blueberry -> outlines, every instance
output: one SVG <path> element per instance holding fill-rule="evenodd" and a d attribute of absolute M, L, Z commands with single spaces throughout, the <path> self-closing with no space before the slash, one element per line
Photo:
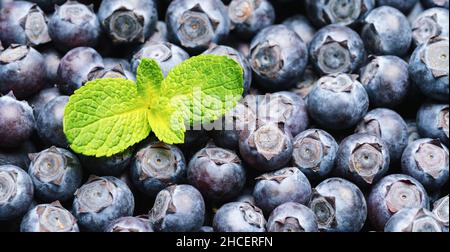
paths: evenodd
<path fill-rule="evenodd" d="M 131 166 L 131 179 L 134 186 L 147 195 L 154 198 L 158 193 L 158 192 L 172 184 L 182 183 L 185 178 L 186 172 L 186 162 L 183 153 L 175 146 L 165 144 L 161 142 L 153 141 L 151 143 L 138 151 L 135 156 Z"/>
<path fill-rule="evenodd" d="M 418 0 L 376 0 L 377 4 L 377 6 L 390 6 L 397 9 L 402 12 L 406 14 L 408 14 L 414 7 Z"/>
<path fill-rule="evenodd" d="M 64 209 L 58 201 L 48 204 L 41 204 L 36 206 L 27 213 L 24 217 L 21 223 L 20 228 L 20 232 L 79 232 L 79 228 L 76 220 L 72 214 L 68 210 Z"/>
<path fill-rule="evenodd" d="M 293 92 L 303 98 L 306 103 L 307 103 L 308 96 L 320 76 L 315 72 L 312 66 L 308 66 L 305 71 L 305 72 L 302 77 L 294 86 L 290 91 Z"/>
<path fill-rule="evenodd" d="M 449 8 L 449 0 L 421 0 L 422 4 L 427 8 L 438 7 Z"/>
<path fill-rule="evenodd" d="M 128 169 L 133 157 L 133 148 L 130 148 L 122 152 L 109 157 L 105 157 L 97 158 L 98 157 L 79 155 L 80 161 L 84 169 L 86 169 L 92 174 L 99 176 L 115 176 L 117 177 L 121 175 Z"/>
<path fill-rule="evenodd" d="M 408 128 L 406 123 L 400 115 L 394 111 L 383 108 L 375 109 L 366 114 L 358 125 L 355 132 L 360 133 L 365 133 L 375 135 L 385 142 L 388 149 L 391 162 L 394 164 L 400 160 L 402 154 L 408 143 Z"/>
<path fill-rule="evenodd" d="M 219 232 L 264 232 L 266 231 L 265 227 L 266 221 L 262 212 L 259 208 L 251 204 L 243 202 L 231 202 L 233 203 L 228 203 L 220 207 L 216 213 L 213 220 L 213 225 L 214 231 Z"/>
<path fill-rule="evenodd" d="M 139 232 L 153 232 L 153 230 L 149 222 L 148 218 L 147 218 L 143 216 L 137 217 L 131 217 L 127 216 L 129 217 L 122 217 L 117 219 L 113 221 L 106 227 L 105 232 L 134 232 L 132 233 Z"/>
<path fill-rule="evenodd" d="M 55 98 L 56 98 L 62 95 L 61 94 L 58 88 L 54 87 L 52 88 L 47 88 L 42 90 L 37 94 L 34 96 L 29 100 L 29 104 L 33 109 L 33 113 L 36 119 L 37 117 L 38 119 L 39 114 L 47 104 Z"/>
<path fill-rule="evenodd" d="M 174 185 L 160 191 L 157 196 L 154 205 L 149 214 L 149 219 L 155 231 L 170 232 L 190 232 L 197 231 L 203 226 L 205 211 L 205 203 L 199 191 L 193 187 L 188 185 Z"/>
<path fill-rule="evenodd" d="M 271 25 L 275 22 L 275 12 L 274 8 L 271 3 L 267 0 L 232 0 L 228 6 L 228 14 L 233 26 L 236 33 L 245 38 L 251 38 L 261 30 Z"/>
<path fill-rule="evenodd" d="M 107 69 L 111 69 L 117 66 L 117 65 L 121 65 L 124 71 L 128 71 L 131 72 L 132 70 L 131 65 L 127 59 L 121 58 L 103 58 L 104 67 Z"/>
<path fill-rule="evenodd" d="M 2 165 L 0 168 L 0 220 L 11 220 L 15 218 L 23 215 L 28 209 L 32 202 L 33 198 L 33 184 L 31 179 L 27 173 L 19 167 L 11 165 Z"/>
<path fill-rule="evenodd" d="M 392 215 L 405 208 L 429 208 L 430 203 L 427 193 L 421 184 L 415 179 L 409 176 L 401 174 L 393 174 L 385 177 L 378 182 L 372 189 L 368 198 L 369 219 L 375 229 L 381 231 Z"/>
<path fill-rule="evenodd" d="M 419 132 L 418 133 L 418 128 L 415 120 L 410 120 L 406 121 L 408 129 L 408 144 L 409 144 L 421 138 Z"/>
<path fill-rule="evenodd" d="M 11 149 L 11 148 L 4 149 L 0 149 L 0 166 L 5 165 L 12 165 L 17 166 L 21 168 L 26 171 L 27 171 L 28 167 L 29 167 L 30 161 L 28 157 L 28 153 L 32 153 L 37 151 L 34 145 L 29 141 L 28 141 L 23 144 L 20 147 Z"/>
<path fill-rule="evenodd" d="M 403 209 L 399 211 L 391 217 L 384 228 L 384 232 L 439 232 L 443 232 L 444 228 L 443 224 L 439 221 L 433 213 L 428 210 L 424 208 L 410 208 L 406 209 Z"/>
<path fill-rule="evenodd" d="M 309 52 L 311 62 L 320 74 L 345 73 L 352 73 L 359 69 L 366 59 L 366 53 L 363 42 L 358 34 L 349 28 L 338 25 L 328 25 L 317 32 L 310 43 Z"/>
<path fill-rule="evenodd" d="M 197 52 L 207 49 L 211 42 L 218 44 L 228 36 L 231 23 L 225 5 L 219 0 L 175 0 L 170 3 L 166 13 L 166 22 L 168 30 L 169 39 L 190 51 Z"/>
<path fill-rule="evenodd" d="M 408 70 L 408 64 L 403 60 L 395 56 L 370 56 L 370 61 L 367 65 L 360 69 L 360 76 L 361 82 L 365 88 L 369 96 L 370 103 L 372 107 L 379 107 L 392 108 L 398 106 L 404 101 L 410 90 L 410 84 Z"/>
<path fill-rule="evenodd" d="M 89 77 L 92 79 L 111 78 L 117 78 L 134 80 L 136 79 L 134 74 L 130 72 L 126 72 L 120 63 L 117 65 L 111 68 L 105 68 L 99 71 L 97 71 Z"/>
<path fill-rule="evenodd" d="M 425 139 L 419 139 L 408 145 L 403 154 L 401 164 L 403 173 L 411 176 L 418 180 L 425 188 L 431 191 L 439 190 L 449 179 L 449 151 L 439 140 Z"/>
<path fill-rule="evenodd" d="M 434 212 L 436 218 L 444 225 L 444 229 L 447 233 L 449 230 L 449 195 L 446 195 L 446 196 L 440 199 L 434 203 L 433 208 L 433 214 Z"/>
<path fill-rule="evenodd" d="M 402 56 L 406 54 L 410 47 L 412 39 L 412 33 L 410 24 L 407 18 L 398 10 L 389 6 L 383 6 L 372 10 L 364 19 L 364 24 L 361 31 L 361 36 L 368 51 L 373 54 L 378 55 L 391 55 Z"/>
<path fill-rule="evenodd" d="M 318 232 L 318 225 L 316 217 L 313 211 L 305 206 L 297 203 L 292 202 L 288 202 L 279 206 L 271 213 L 266 225 L 268 232 Z"/>
<path fill-rule="evenodd" d="M 253 39 L 250 46 L 251 54 L 249 57 L 250 63 L 255 75 L 257 83 L 264 89 L 271 91 L 280 91 L 292 87 L 296 82 L 300 80 L 306 68 L 308 60 L 308 54 L 306 45 L 302 40 L 295 32 L 284 25 L 274 25 L 261 30 Z"/>
<path fill-rule="evenodd" d="M 187 171 L 187 180 L 204 195 L 205 199 L 222 202 L 236 197 L 242 190 L 245 184 L 246 174 L 240 158 L 233 152 L 228 150 L 215 147 L 206 147 L 200 151 L 190 160 Z"/>
<path fill-rule="evenodd" d="M 155 43 L 168 42 L 168 31 L 166 23 L 162 21 L 158 21 L 156 24 L 155 30 L 154 31 L 150 38 L 145 42 L 147 43 Z"/>
<path fill-rule="evenodd" d="M 428 97 L 441 101 L 448 102 L 449 100 L 449 41 L 447 37 L 438 36 L 430 39 L 428 41 L 416 48 L 411 57 L 409 63 L 409 71 L 411 78 L 422 93 Z"/>
<path fill-rule="evenodd" d="M 32 48 L 27 46 L 14 44 L 3 51 L 0 51 L 0 92 L 5 94 L 10 91 L 13 91 L 15 96 L 20 99 L 29 97 L 37 93 L 44 87 L 46 79 L 45 67 L 45 62 L 43 57 L 39 52 Z"/>
<path fill-rule="evenodd" d="M 60 64 L 58 68 L 58 74 L 59 80 L 58 87 L 62 93 L 69 95 L 86 83 L 87 81 L 92 80 L 92 76 L 98 71 L 104 68 L 103 60 L 101 56 L 98 52 L 91 48 L 87 47 L 79 47 L 69 51 L 61 60 Z"/>
<path fill-rule="evenodd" d="M 0 148 L 8 148 L 17 147 L 21 145 L 30 138 L 35 128 L 35 120 L 33 115 L 33 111 L 26 101 L 18 101 L 11 92 L 7 95 L 0 97 Z"/>
<path fill-rule="evenodd" d="M 307 178 L 298 168 L 290 167 L 291 168 L 286 168 L 270 173 L 264 174 L 256 178 L 257 181 L 254 188 L 253 194 L 256 206 L 262 209 L 264 213 L 269 214 L 278 206 L 288 202 L 294 202 L 302 204 L 308 204 L 310 199 L 312 190 L 310 183 Z"/>
<path fill-rule="evenodd" d="M 374 0 L 336 0 L 326 1 L 306 0 L 306 5 L 307 11 L 311 20 L 313 21 L 315 25 L 320 27 L 331 24 L 348 25 L 352 25 L 359 22 L 367 13 L 374 8 L 375 4 Z"/>
<path fill-rule="evenodd" d="M 63 130 L 63 123 L 64 111 L 65 107 L 69 100 L 69 96 L 60 96 L 53 99 L 42 108 L 40 112 L 36 121 L 37 129 L 38 134 L 40 139 L 47 145 L 54 145 L 58 147 L 67 148 L 69 145 Z"/>
<path fill-rule="evenodd" d="M 111 38 L 113 43 L 119 44 L 142 43 L 151 36 L 156 26 L 158 18 L 155 0 L 131 0 L 127 1 L 119 0 L 103 0 L 100 5 L 98 12 L 98 17 L 106 34 Z"/>
<path fill-rule="evenodd" d="M 104 69 L 103 73 L 99 70 L 100 76 L 99 78 L 125 78 L 130 80 L 134 80 L 136 79 L 136 75 L 132 72 L 131 68 L 131 64 L 126 59 L 118 58 L 104 58 L 103 60 L 105 69 Z"/>
<path fill-rule="evenodd" d="M 325 179 L 330 173 L 334 167 L 336 155 L 338 149 L 338 145 L 333 137 L 328 133 L 319 129 L 309 129 L 304 131 L 295 137 L 293 141 L 293 153 L 291 163 L 293 166 L 297 167 L 307 176 L 309 180 L 316 182 Z"/>
<path fill-rule="evenodd" d="M 438 139 L 443 143 L 448 146 L 449 144 L 449 104 L 430 103 L 426 103 L 422 105 L 417 114 L 417 125 L 419 133 L 422 137 Z"/>
<path fill-rule="evenodd" d="M 440 36 L 449 37 L 449 13 L 448 9 L 440 8 L 432 8 L 422 12 L 414 21 L 412 24 L 413 38 L 416 45 L 420 45 L 424 43 L 429 39 L 436 36 Z"/>
<path fill-rule="evenodd" d="M 58 76 L 57 72 L 61 58 L 61 56 L 55 49 L 51 48 L 47 48 L 47 49 L 41 51 L 41 53 L 44 58 L 46 74 L 47 78 L 47 82 L 52 85 L 56 84 L 58 81 Z"/>
<path fill-rule="evenodd" d="M 19 44 L 36 46 L 47 43 L 51 41 L 48 30 L 47 19 L 43 11 L 35 4 L 25 1 L 16 1 L 5 4 L 0 11 L 0 40 L 6 45 Z"/>
<path fill-rule="evenodd" d="M 82 230 L 97 232 L 103 231 L 110 222 L 118 218 L 132 215 L 134 210 L 134 196 L 126 184 L 117 178 L 113 177 L 100 177 L 92 176 L 88 181 L 75 192 L 75 197 L 73 203 L 73 207 L 72 212 L 78 221 L 78 224 Z"/>
<path fill-rule="evenodd" d="M 339 178 L 331 178 L 322 182 L 314 189 L 312 198 L 309 206 L 315 214 L 317 218 L 319 230 L 325 232 L 358 232 L 362 229 L 367 217 L 367 208 L 365 199 L 363 194 L 357 186 L 346 180 Z"/>
<path fill-rule="evenodd" d="M 283 24 L 297 33 L 298 37 L 299 35 L 303 41 L 308 45 L 312 40 L 316 32 L 315 28 L 305 16 L 299 15 L 295 15 L 284 20 Z"/>
<path fill-rule="evenodd" d="M 309 115 L 319 126 L 330 129 L 347 129 L 356 125 L 367 112 L 369 107 L 369 98 L 363 86 L 357 81 L 355 76 L 344 74 L 332 74 L 334 75 L 325 76 L 318 80 L 315 86 L 309 94 L 307 104 Z"/>

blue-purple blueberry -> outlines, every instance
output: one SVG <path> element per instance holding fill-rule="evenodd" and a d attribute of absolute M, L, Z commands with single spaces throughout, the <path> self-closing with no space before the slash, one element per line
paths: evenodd
<path fill-rule="evenodd" d="M 214 231 L 219 232 L 265 232 L 266 221 L 263 214 L 261 209 L 251 204 L 244 202 L 232 202 L 221 206 L 215 214 L 213 221 L 213 225 Z"/>
<path fill-rule="evenodd" d="M 251 38 L 261 30 L 269 26 L 274 24 L 275 20 L 275 12 L 274 8 L 269 0 L 232 0 L 228 6 L 228 14 L 231 22 L 233 26 L 233 30 L 239 35 L 245 38 Z"/>
<path fill-rule="evenodd" d="M 33 109 L 33 113 L 36 119 L 38 118 L 39 114 L 48 103 L 54 99 L 60 96 L 61 96 L 61 94 L 58 88 L 54 87 L 50 88 L 47 88 L 42 90 L 37 94 L 34 96 L 29 100 L 29 104 Z"/>
<path fill-rule="evenodd" d="M 429 103 L 427 102 L 420 107 L 418 111 L 416 120 L 419 133 L 422 137 L 427 138 L 439 139 L 443 143 L 448 146 L 449 144 L 449 104 L 433 103 Z"/>
<path fill-rule="evenodd" d="M 115 220 L 108 224 L 104 232 L 130 232 L 134 233 L 139 232 L 145 232 L 143 233 L 153 232 L 153 230 L 150 223 L 148 219 L 148 217 L 144 216 L 133 217 L 127 216 L 126 217 L 122 217 Z"/>
<path fill-rule="evenodd" d="M 436 36 L 440 36 L 449 37 L 449 10 L 444 8 L 431 8 L 426 10 L 421 13 L 417 17 L 412 24 L 413 38 L 416 45 L 420 45 L 424 43 L 429 39 Z"/>
<path fill-rule="evenodd" d="M 69 96 L 60 96 L 53 99 L 42 108 L 38 115 L 36 122 L 36 127 L 39 138 L 48 146 L 54 145 L 58 147 L 67 148 L 69 145 L 63 130 L 63 125 L 64 113 L 65 107 L 69 100 Z"/>
<path fill-rule="evenodd" d="M 122 152 L 109 157 L 101 157 L 99 158 L 91 156 L 78 155 L 81 163 L 84 169 L 88 170 L 92 174 L 99 176 L 113 176 L 118 177 L 128 170 L 130 166 L 133 156 L 133 148 L 129 148 Z"/>
<path fill-rule="evenodd" d="M 316 26 L 321 27 L 331 24 L 336 24 L 340 25 L 347 26 L 358 24 L 365 15 L 371 10 L 375 7 L 375 0 L 336 0 L 326 1 L 306 0 L 306 8 L 310 18 Z"/>
<path fill-rule="evenodd" d="M 447 195 L 436 201 L 433 205 L 433 212 L 435 216 L 444 226 L 444 230 L 449 233 L 449 196 L 447 193 Z"/>
<path fill-rule="evenodd" d="M 69 211 L 62 207 L 60 203 L 57 201 L 50 204 L 41 204 L 36 206 L 29 211 L 27 213 L 23 218 L 20 225 L 20 232 L 79 232 L 79 228 L 77 222 L 75 218 Z"/>
<path fill-rule="evenodd" d="M 293 202 L 288 202 L 279 206 L 273 210 L 268 219 L 266 226 L 268 232 L 318 232 L 318 226 L 317 219 L 313 211 L 307 207 L 301 204 Z"/>
<path fill-rule="evenodd" d="M 425 208 L 406 208 L 408 209 L 403 209 L 398 212 L 391 217 L 384 228 L 384 232 L 424 232 L 428 233 L 433 232 L 444 232 L 444 225 L 436 217 L 432 212 Z"/>

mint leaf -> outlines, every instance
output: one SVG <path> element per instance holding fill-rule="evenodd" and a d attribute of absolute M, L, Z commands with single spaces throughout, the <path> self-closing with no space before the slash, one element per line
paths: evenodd
<path fill-rule="evenodd" d="M 148 116 L 149 124 L 153 126 L 152 130 L 159 140 L 164 142 L 168 144 L 177 144 L 184 143 L 186 129 L 184 119 L 181 113 L 174 107 L 168 102 L 168 99 L 162 98 L 158 99 L 158 103 L 154 103 L 151 108 L 148 112 Z"/>
<path fill-rule="evenodd" d="M 163 80 L 164 80 L 164 76 L 162 70 L 157 62 L 154 59 L 142 58 L 137 70 L 137 87 L 139 95 L 147 99 L 151 99 L 152 96 L 159 96 L 160 86 Z"/>
<path fill-rule="evenodd" d="M 133 81 L 122 79 L 99 79 L 89 82 L 79 89 L 71 96 L 65 109 L 64 120 L 64 131 L 70 146 L 75 152 L 90 156 L 111 156 L 121 152 L 136 143 L 146 138 L 150 132 L 150 128 L 147 117 L 148 109 L 148 102 L 138 95 L 137 87 Z"/>

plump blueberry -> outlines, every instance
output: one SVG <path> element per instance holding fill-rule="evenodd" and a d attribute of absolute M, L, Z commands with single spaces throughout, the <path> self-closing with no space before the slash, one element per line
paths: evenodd
<path fill-rule="evenodd" d="M 149 220 L 156 232 L 194 232 L 199 230 L 203 224 L 205 216 L 205 203 L 199 191 L 190 185 L 174 185 L 160 191 L 157 196 L 153 207 L 149 213 Z"/>
<path fill-rule="evenodd" d="M 366 59 L 366 53 L 363 42 L 358 34 L 351 29 L 344 26 L 336 25 L 328 25 L 317 32 L 311 42 L 310 41 L 309 52 L 311 62 L 320 74 L 345 73 L 352 73 L 359 69 Z"/>
<path fill-rule="evenodd" d="M 428 195 L 423 186 L 415 179 L 409 176 L 401 174 L 392 174 L 394 175 L 389 175 L 380 180 L 372 189 L 368 198 L 369 219 L 375 229 L 381 231 L 392 215 L 405 208 L 427 208 L 428 210 L 430 204 Z"/>
<path fill-rule="evenodd" d="M 101 56 L 98 52 L 91 48 L 87 47 L 79 47 L 69 51 L 61 60 L 60 64 L 58 68 L 58 74 L 59 80 L 58 87 L 62 93 L 69 95 L 86 83 L 88 81 L 93 79 L 93 75 L 98 71 L 104 68 L 103 60 Z"/>
<path fill-rule="evenodd" d="M 0 52 L 0 93 L 7 94 L 9 91 L 13 91 L 15 96 L 20 99 L 29 97 L 39 92 L 46 84 L 46 72 L 42 70 L 45 69 L 45 64 L 44 57 L 37 51 L 31 47 L 15 44 Z"/>
<path fill-rule="evenodd" d="M 365 133 L 377 136 L 378 137 L 385 142 L 388 149 L 391 162 L 394 164 L 400 160 L 402 154 L 408 143 L 408 128 L 406 123 L 401 116 L 397 113 L 395 111 L 383 108 L 375 109 L 366 114 L 358 125 L 355 131 L 357 133 Z"/>
<path fill-rule="evenodd" d="M 130 0 L 126 1 L 122 0 L 103 0 L 100 5 L 98 12 L 98 17 L 106 34 L 111 38 L 113 43 L 119 44 L 130 43 L 142 43 L 151 36 L 156 26 L 158 16 L 156 8 L 156 4 L 154 0 Z"/>
<path fill-rule="evenodd" d="M 426 103 L 422 105 L 417 114 L 417 125 L 419 133 L 422 137 L 437 139 L 440 139 L 441 142 L 448 146 L 449 144 L 449 104 L 430 103 Z"/>
<path fill-rule="evenodd" d="M 147 43 L 155 43 L 168 42 L 168 31 L 166 23 L 162 21 L 158 21 L 156 24 L 156 26 L 153 33 L 150 38 L 145 42 Z"/>
<path fill-rule="evenodd" d="M 118 78 L 134 80 L 136 79 L 134 74 L 130 72 L 128 72 L 122 67 L 122 63 L 117 65 L 110 68 L 105 67 L 105 68 L 95 72 L 95 73 L 90 76 L 90 79 L 94 79 L 109 78 Z"/>
<path fill-rule="evenodd" d="M 91 6 L 87 6 L 76 1 L 68 1 L 61 6 L 57 6 L 48 23 L 48 31 L 50 36 L 56 47 L 64 51 L 67 51 L 73 48 L 84 46 L 89 47 L 95 47 L 99 40 L 101 33 L 101 27 L 98 19 Z"/>
<path fill-rule="evenodd" d="M 57 148 L 53 146 L 38 153 L 30 154 L 30 159 L 31 161 L 28 172 L 33 182 L 36 196 L 41 200 L 45 202 L 64 201 L 71 199 L 76 190 L 82 183 L 82 171 L 80 163 L 77 157 L 68 150 Z"/>
<path fill-rule="evenodd" d="M 421 0 L 421 3 L 427 8 L 438 7 L 449 8 L 449 0 Z"/>
<path fill-rule="evenodd" d="M 44 58 L 46 73 L 47 79 L 47 83 L 53 85 L 57 83 L 58 81 L 58 76 L 57 72 L 61 58 L 61 55 L 55 49 L 51 48 L 49 48 L 42 50 L 41 53 Z"/>
<path fill-rule="evenodd" d="M 122 152 L 114 155 L 110 157 L 103 157 L 99 158 L 91 156 L 78 155 L 83 168 L 88 170 L 92 174 L 99 176 L 115 176 L 117 177 L 121 175 L 128 169 L 133 157 L 133 148 L 130 148 Z"/>
<path fill-rule="evenodd" d="M 33 113 L 36 119 L 37 119 L 39 114 L 45 106 L 46 105 L 55 98 L 56 98 L 62 95 L 61 94 L 58 88 L 54 87 L 53 88 L 49 88 L 41 90 L 39 93 L 34 96 L 29 100 L 29 104 L 33 109 Z"/>
<path fill-rule="evenodd" d="M 28 169 L 30 162 L 28 155 L 29 153 L 33 153 L 37 151 L 35 146 L 34 146 L 32 142 L 28 141 L 16 148 L 10 148 L 0 149 L 0 166 L 5 165 L 12 165 L 17 166 L 21 168 L 26 171 Z"/>
<path fill-rule="evenodd" d="M 279 206 L 272 211 L 266 225 L 268 232 L 318 232 L 318 226 L 317 219 L 313 211 L 305 206 L 297 203 L 292 202 L 288 202 Z"/>
<path fill-rule="evenodd" d="M 271 25 L 275 22 L 275 12 L 274 8 L 271 3 L 267 0 L 232 0 L 228 6 L 228 14 L 232 24 L 236 33 L 245 38 L 251 38 L 261 30 Z"/>
<path fill-rule="evenodd" d="M 0 167 L 0 220 L 11 220 L 15 218 L 23 215 L 28 209 L 32 202 L 34 193 L 32 180 L 26 172 L 20 168 L 16 166 L 10 165 L 4 165 Z"/>
<path fill-rule="evenodd" d="M 307 104 L 308 96 L 318 79 L 319 79 L 320 75 L 315 72 L 312 66 L 309 65 L 306 69 L 301 79 L 294 86 L 290 91 L 293 92 L 303 98 Z"/>
<path fill-rule="evenodd" d="M 35 46 L 47 43 L 51 41 L 48 30 L 47 22 L 47 18 L 44 12 L 35 4 L 25 1 L 16 1 L 5 4 L 0 11 L 0 39 L 5 45 L 18 44 Z"/>
<path fill-rule="evenodd" d="M 314 24 L 319 27 L 325 26 L 330 24 L 347 25 L 352 25 L 359 22 L 367 13 L 375 7 L 375 0 L 336 0 L 326 1 L 306 0 L 306 6 L 309 17 Z"/>
<path fill-rule="evenodd" d="M 448 195 L 444 197 L 435 202 L 433 206 L 433 212 L 435 216 L 444 226 L 444 231 L 448 232 L 449 230 L 449 195 Z"/>
<path fill-rule="evenodd" d="M 414 21 L 412 24 L 413 38 L 416 45 L 420 45 L 424 43 L 429 39 L 436 36 L 440 36 L 449 37 L 449 10 L 442 8 L 432 8 L 422 12 Z"/>
<path fill-rule="evenodd" d="M 234 152 L 216 147 L 212 146 L 213 147 L 206 147 L 200 151 L 190 160 L 187 171 L 187 176 L 188 182 L 198 189 L 206 199 L 210 200 L 223 202 L 238 196 L 245 184 L 246 178 L 245 170 L 239 157 Z"/>
<path fill-rule="evenodd" d="M 171 41 L 182 46 L 190 51 L 197 52 L 207 49 L 211 42 L 218 44 L 228 36 L 231 23 L 225 5 L 219 0 L 173 0 L 170 4 L 167 10 L 166 17 L 166 22 L 168 30 L 168 34 Z"/>
<path fill-rule="evenodd" d="M 397 106 L 403 102 L 408 94 L 410 88 L 410 84 L 408 70 L 408 64 L 400 58 L 395 56 L 371 56 L 368 64 L 360 69 L 360 76 L 361 82 L 365 88 L 369 96 L 370 103 L 372 107 L 379 107 L 392 108 Z"/>
<path fill-rule="evenodd" d="M 308 60 L 308 54 L 306 45 L 302 40 L 295 32 L 284 25 L 274 25 L 261 30 L 253 39 L 250 46 L 251 54 L 249 57 L 250 63 L 255 75 L 257 83 L 264 89 L 271 91 L 281 91 L 292 87 L 302 76 L 306 68 Z"/>
<path fill-rule="evenodd" d="M 150 58 L 156 60 L 159 64 L 165 76 L 170 72 L 170 70 L 182 62 L 188 59 L 189 55 L 184 50 L 177 46 L 168 42 L 162 42 L 158 43 L 153 43 L 145 45 L 135 54 L 133 56 L 131 61 L 132 69 L 135 73 L 136 72 L 142 58 Z"/>
<path fill-rule="evenodd" d="M 356 76 L 344 74 L 331 74 L 333 75 L 325 76 L 318 80 L 315 86 L 309 94 L 307 106 L 310 117 L 320 126 L 326 128 L 339 130 L 340 129 L 347 129 L 356 125 L 363 117 L 367 113 L 369 106 L 369 98 L 362 84 L 356 80 Z"/>
<path fill-rule="evenodd" d="M 63 129 L 63 123 L 64 111 L 65 107 L 69 100 L 69 96 L 60 96 L 53 99 L 42 108 L 36 120 L 37 130 L 40 139 L 47 145 L 54 145 L 58 147 L 67 148 L 69 144 L 68 143 L 65 135 Z"/>
<path fill-rule="evenodd" d="M 132 233 L 139 232 L 153 232 L 153 230 L 151 226 L 147 217 L 141 216 L 136 217 L 132 217 L 126 216 L 128 217 L 122 217 L 117 219 L 113 221 L 108 225 L 104 231 L 107 232 L 134 232 Z"/>
<path fill-rule="evenodd" d="M 284 20 L 283 24 L 297 33 L 306 44 L 309 45 L 309 44 L 313 38 L 316 32 L 316 30 L 314 26 L 310 23 L 309 19 L 302 15 L 295 15 Z"/>
<path fill-rule="evenodd" d="M 402 12 L 406 14 L 408 14 L 414 7 L 418 0 L 376 0 L 377 4 L 377 6 L 390 6 L 397 9 Z"/>
<path fill-rule="evenodd" d="M 60 203 L 57 201 L 50 204 L 41 204 L 36 206 L 29 211 L 24 217 L 21 223 L 20 228 L 20 232 L 79 232 L 79 228 L 76 220 L 72 214 L 69 211 L 62 207 Z"/>
<path fill-rule="evenodd" d="M 312 191 L 310 183 L 307 178 L 298 168 L 290 167 L 291 168 L 286 168 L 270 173 L 264 174 L 256 178 L 257 181 L 254 188 L 253 195 L 255 199 L 255 204 L 268 215 L 278 206 L 288 202 L 296 202 L 301 204 L 305 204 L 309 203 Z"/>
<path fill-rule="evenodd" d="M 259 208 L 251 204 L 243 202 L 231 202 L 233 203 L 228 203 L 220 207 L 216 213 L 213 220 L 213 225 L 214 231 L 219 232 L 265 232 L 266 221 L 262 212 Z"/>
<path fill-rule="evenodd" d="M 365 199 L 363 194 L 357 186 L 346 180 L 339 178 L 330 178 L 319 184 L 314 190 L 312 198 L 309 206 L 315 214 L 317 218 L 319 230 L 325 232 L 358 232 L 362 229 L 367 217 L 367 208 Z"/>
<path fill-rule="evenodd" d="M 406 121 L 408 129 L 408 144 L 409 144 L 421 138 L 419 133 L 417 125 L 415 120 L 409 120 L 407 121 Z"/>
<path fill-rule="evenodd" d="M 398 10 L 389 6 L 381 6 L 371 11 L 364 19 L 364 24 L 360 33 L 366 48 L 371 53 L 377 55 L 390 55 L 403 56 L 408 52 L 412 39 L 412 33 L 410 24 L 407 18 Z"/>
<path fill-rule="evenodd" d="M 113 177 L 100 177 L 92 176 L 88 181 L 75 192 L 75 197 L 73 202 L 73 206 L 72 212 L 78 221 L 78 224 L 82 230 L 94 232 L 102 232 L 110 222 L 118 218 L 132 215 L 134 210 L 134 198 L 132 193 L 126 184 L 117 178 Z"/>
<path fill-rule="evenodd" d="M 409 63 L 409 71 L 411 78 L 422 93 L 428 97 L 441 101 L 448 102 L 449 98 L 449 42 L 448 37 L 437 36 L 430 39 L 428 41 L 416 48 L 411 57 Z"/>
<path fill-rule="evenodd" d="M 319 129 L 309 129 L 304 131 L 295 137 L 293 141 L 293 153 L 291 163 L 293 166 L 297 167 L 307 176 L 309 180 L 316 182 L 325 179 L 332 170 L 334 166 L 338 145 L 333 137 L 328 133 Z"/>
<path fill-rule="evenodd" d="M 17 147 L 21 145 L 30 138 L 36 126 L 35 120 L 33 115 L 33 111 L 26 101 L 18 101 L 11 92 L 7 95 L 0 97 L 0 148 L 10 148 Z"/>
<path fill-rule="evenodd" d="M 449 179 L 449 151 L 439 140 L 427 139 L 420 139 L 408 145 L 403 154 L 401 164 L 403 173 L 411 176 L 418 180 L 425 188 L 431 191 L 439 190 Z"/>
<path fill-rule="evenodd" d="M 427 209 L 423 208 L 407 208 L 399 211 L 391 217 L 384 228 L 384 232 L 444 232 L 444 225 L 438 220 L 434 214 Z"/>

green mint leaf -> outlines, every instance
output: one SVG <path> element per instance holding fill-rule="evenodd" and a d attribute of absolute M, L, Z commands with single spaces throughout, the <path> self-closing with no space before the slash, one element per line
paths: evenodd
<path fill-rule="evenodd" d="M 159 96 L 160 85 L 164 79 L 163 73 L 158 63 L 154 59 L 142 58 L 137 70 L 137 87 L 139 95 L 140 95 L 146 99 L 151 99 L 152 96 Z"/>
<path fill-rule="evenodd" d="M 137 87 L 133 81 L 122 79 L 98 79 L 89 82 L 79 89 L 71 96 L 65 109 L 63 126 L 66 137 L 70 144 L 70 146 L 75 152 L 90 156 L 102 157 L 103 156 L 111 156 L 121 152 L 144 139 L 149 135 L 151 129 L 149 125 L 147 116 L 148 110 L 148 102 L 138 95 Z"/>
<path fill-rule="evenodd" d="M 148 112 L 149 124 L 153 127 L 152 130 L 159 140 L 164 142 L 168 144 L 179 144 L 184 143 L 186 129 L 183 114 L 170 104 L 168 98 L 162 98 L 157 100 L 158 102 L 152 104 L 152 108 Z"/>

